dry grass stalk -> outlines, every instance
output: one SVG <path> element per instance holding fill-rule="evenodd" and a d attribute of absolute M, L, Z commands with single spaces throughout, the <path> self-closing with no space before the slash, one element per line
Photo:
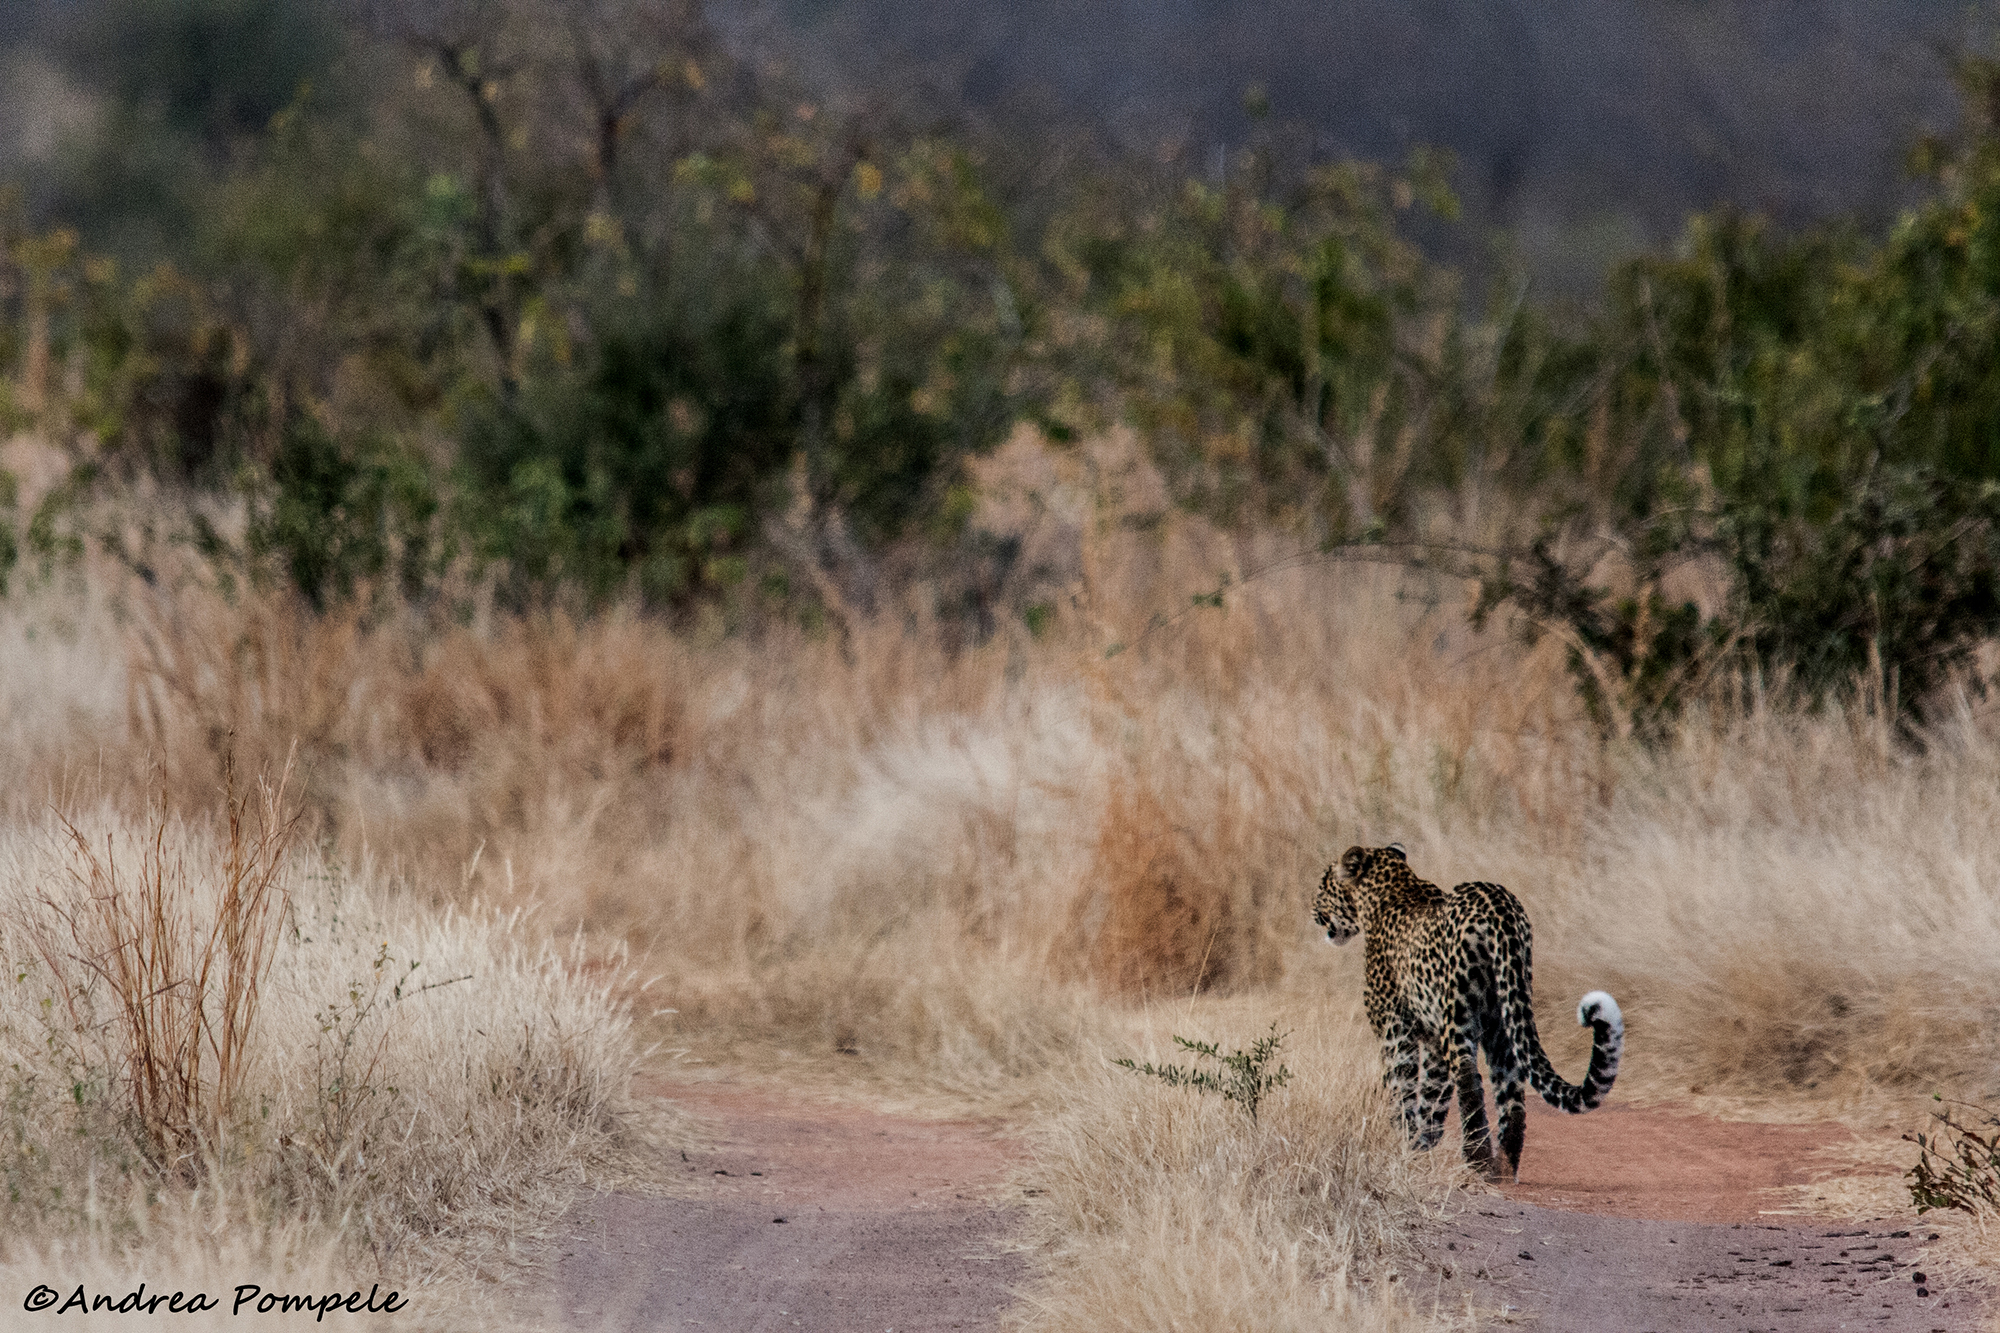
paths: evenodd
<path fill-rule="evenodd" d="M 204 1156 L 219 1150 L 242 1103 L 245 1061 L 273 948 L 290 900 L 281 874 L 299 816 L 284 807 L 289 765 L 276 784 L 260 780 L 255 795 L 235 792 L 232 766 L 225 794 L 226 850 L 220 886 L 211 894 L 192 881 L 185 861 L 168 847 L 168 815 L 159 814 L 134 870 L 122 871 L 109 834 L 101 850 L 68 818 L 60 820 L 71 853 L 65 869 L 77 892 L 74 898 L 43 894 L 42 905 L 67 935 L 67 950 L 51 928 L 35 932 L 35 943 L 77 1028 L 85 1026 L 92 983 L 108 988 L 123 1037 L 120 1062 L 144 1145 L 155 1161 L 191 1177 Z"/>

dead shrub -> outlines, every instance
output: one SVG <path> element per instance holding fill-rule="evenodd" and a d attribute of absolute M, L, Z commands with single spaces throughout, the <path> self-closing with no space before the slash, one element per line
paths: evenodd
<path fill-rule="evenodd" d="M 219 1149 L 241 1107 L 246 1061 L 264 982 L 290 897 L 280 875 L 298 818 L 286 811 L 284 777 L 275 785 L 261 781 L 254 796 L 225 792 L 226 843 L 220 883 L 212 888 L 195 881 L 180 854 L 168 850 L 169 816 L 158 814 L 134 868 L 121 867 L 111 838 L 100 849 L 73 823 L 62 819 L 75 894 L 42 894 L 46 917 L 31 936 L 79 1037 L 93 1028 L 91 990 L 105 987 L 119 1037 L 112 1062 L 126 1085 L 141 1145 L 155 1164 L 191 1179 L 207 1154 Z"/>
<path fill-rule="evenodd" d="M 1190 831 L 1175 825 L 1159 798 L 1122 782 L 1112 789 L 1101 818 L 1091 874 L 1077 902 L 1081 930 L 1090 943 L 1084 956 L 1089 975 L 1102 985 L 1125 994 L 1180 994 L 1223 987 L 1240 978 L 1239 920 L 1230 886 L 1200 850 Z"/>
<path fill-rule="evenodd" d="M 126 764 L 99 780 L 132 808 L 160 795 L 172 810 L 200 809 L 212 799 L 226 751 L 253 765 L 275 766 L 295 743 L 302 760 L 298 799 L 310 825 L 347 859 L 386 856 L 399 874 L 472 889 L 515 891 L 516 871 L 533 884 L 556 859 L 574 864 L 575 846 L 544 854 L 546 832 L 587 840 L 600 817 L 643 826 L 651 821 L 648 777 L 670 766 L 686 750 L 686 650 L 663 626 L 631 614 L 578 622 L 559 615 L 440 630 L 410 614 L 369 621 L 343 612 L 316 618 L 292 596 L 246 592 L 234 602 L 198 588 L 140 606 L 137 628 L 126 632 Z M 483 846 L 491 879 L 476 882 L 469 868 Z"/>
<path fill-rule="evenodd" d="M 435 662 L 407 686 L 402 695 L 402 713 L 409 737 L 426 766 L 448 773 L 460 771 L 471 758 L 478 736 L 491 733 L 492 723 L 485 701 L 466 688 L 466 680 Z"/>
<path fill-rule="evenodd" d="M 315 759 L 354 751 L 356 717 L 371 692 L 370 662 L 380 651 L 356 610 L 316 616 L 295 596 L 279 593 L 244 597 L 235 603 L 196 588 L 139 607 L 136 628 L 128 635 L 127 729 L 150 754 L 170 792 L 191 797 L 190 805 L 205 806 L 224 779 L 224 764 L 240 758 L 253 767 L 277 768 L 294 748 L 307 757 L 309 781 Z"/>

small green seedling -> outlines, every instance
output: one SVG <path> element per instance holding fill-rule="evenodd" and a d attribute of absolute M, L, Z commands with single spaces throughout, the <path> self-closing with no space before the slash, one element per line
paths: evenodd
<path fill-rule="evenodd" d="M 1945 1103 L 1945 1109 L 1932 1113 L 1941 1126 L 1934 1134 L 1904 1134 L 1905 1140 L 1916 1143 L 1921 1151 L 1916 1164 L 1908 1173 L 1912 1198 L 1920 1214 L 1933 1209 L 1957 1210 L 1977 1215 L 1983 1210 L 2000 1209 L 2000 1116 L 1963 1102 L 1952 1103 L 1934 1094 L 1934 1100 Z M 1954 1105 L 1970 1113 L 1962 1119 L 1954 1117 Z"/>

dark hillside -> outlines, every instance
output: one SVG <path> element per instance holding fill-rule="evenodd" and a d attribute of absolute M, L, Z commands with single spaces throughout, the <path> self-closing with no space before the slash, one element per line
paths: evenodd
<path fill-rule="evenodd" d="M 1262 86 L 1278 119 L 1305 125 L 1324 156 L 1395 160 L 1420 143 L 1453 150 L 1469 228 L 1444 241 L 1455 261 L 1474 264 L 1489 228 L 1505 229 L 1547 294 L 1593 293 L 1609 261 L 1671 240 L 1688 214 L 1731 202 L 1791 226 L 1850 213 L 1879 221 L 1904 197 L 1903 155 L 1919 132 L 1949 129 L 1957 115 L 1948 52 L 1979 47 L 1991 24 L 1954 0 L 1295 0 L 1017 0 L 971 8 L 913 0 L 712 0 L 710 15 L 742 45 L 775 47 L 827 80 L 861 90 L 932 80 L 954 101 L 1001 120 L 1026 114 L 1093 127 L 1123 146 L 1177 152 L 1210 172 L 1249 129 L 1244 90 Z M 0 0 L 0 176 L 53 151 L 62 127 L 88 115 L 88 95 L 56 78 L 34 45 L 94 10 L 73 0 Z"/>
<path fill-rule="evenodd" d="M 1879 219 L 1902 197 L 1904 152 L 1920 131 L 1949 129 L 1957 117 L 1946 52 L 1976 43 L 1975 23 L 1955 0 L 1536 0 L 1110 0 L 1085 6 L 1042 0 L 964 8 L 903 0 L 782 0 L 774 5 L 718 5 L 738 30 L 793 44 L 833 76 L 868 85 L 884 68 L 922 68 L 989 113 L 1039 98 L 1090 120 L 1129 144 L 1169 144 L 1207 160 L 1245 134 L 1244 89 L 1262 83 L 1278 117 L 1308 124 L 1325 155 L 1395 160 L 1416 144 L 1445 145 L 1457 154 L 1468 221 L 1509 228 L 1544 285 L 1571 292 L 1593 289 L 1610 258 L 1673 238 L 1688 213 L 1731 202 L 1791 225 L 1851 212 Z"/>

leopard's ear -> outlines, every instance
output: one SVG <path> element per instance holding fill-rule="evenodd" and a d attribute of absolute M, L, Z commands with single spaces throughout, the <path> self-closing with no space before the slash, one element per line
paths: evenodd
<path fill-rule="evenodd" d="M 1399 842 L 1391 842 L 1384 850 L 1392 853 L 1400 859 L 1407 862 L 1407 851 L 1404 845 Z"/>

